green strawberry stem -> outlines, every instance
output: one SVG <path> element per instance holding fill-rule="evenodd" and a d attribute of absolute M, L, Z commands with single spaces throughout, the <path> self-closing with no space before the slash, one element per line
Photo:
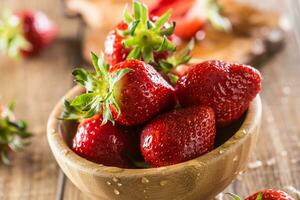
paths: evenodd
<path fill-rule="evenodd" d="M 27 131 L 27 126 L 26 122 L 21 120 L 19 121 L 14 120 L 13 114 L 12 111 L 14 107 L 14 106 L 13 102 L 12 104 L 6 108 L 3 108 L 0 115 L 0 149 L 1 161 L 5 164 L 9 165 L 10 163 L 9 155 L 9 151 L 15 151 L 15 152 L 23 150 L 23 149 L 28 143 L 25 142 L 25 139 L 29 138 L 32 134 Z"/>
<path fill-rule="evenodd" d="M 118 30 L 118 33 L 124 37 L 123 42 L 125 48 L 132 49 L 126 59 L 136 59 L 140 60 L 143 59 L 147 63 L 151 64 L 159 71 L 169 76 L 171 80 L 175 83 L 178 78 L 173 74 L 168 74 L 171 70 L 181 64 L 187 63 L 191 58 L 191 52 L 194 47 L 194 40 L 191 41 L 183 51 L 176 53 L 176 46 L 172 43 L 168 37 L 172 35 L 175 29 L 176 25 L 174 21 L 169 27 L 165 27 L 171 15 L 171 10 L 169 10 L 160 17 L 154 22 L 149 18 L 149 14 L 148 7 L 144 4 L 137 1 L 133 1 L 133 10 L 135 14 L 131 15 L 126 6 L 123 16 L 124 20 L 128 25 L 128 30 Z M 154 53 L 158 53 L 161 52 L 168 52 L 169 54 L 167 59 L 163 59 L 157 60 L 154 59 Z"/>
<path fill-rule="evenodd" d="M 176 50 L 176 46 L 166 37 L 173 34 L 175 27 L 175 23 L 174 21 L 170 27 L 165 27 L 165 25 L 168 21 L 171 15 L 171 10 L 162 15 L 155 23 L 149 19 L 149 14 L 148 7 L 144 4 L 137 1 L 133 1 L 133 7 L 134 13 L 135 14 L 131 15 L 126 8 L 124 12 L 124 20 L 128 25 L 128 29 L 124 31 L 119 30 L 118 33 L 124 37 L 123 43 L 126 48 L 131 49 L 131 51 L 127 57 L 127 59 L 143 59 L 147 63 L 155 63 L 154 56 L 154 52 L 173 52 Z"/>
<path fill-rule="evenodd" d="M 241 197 L 238 196 L 238 195 L 231 193 L 225 193 L 228 195 L 234 200 L 242 200 Z M 259 193 L 256 198 L 256 200 L 263 200 L 263 194 L 261 193 Z"/>
<path fill-rule="evenodd" d="M 10 57 L 14 59 L 18 59 L 20 56 L 20 50 L 23 49 L 28 49 L 30 48 L 30 44 L 24 37 L 22 33 L 22 27 L 21 29 L 22 23 L 20 20 L 17 16 L 12 14 L 9 10 L 4 10 L 0 19 L 0 52 L 6 54 Z"/>
<path fill-rule="evenodd" d="M 185 64 L 189 62 L 191 58 L 192 58 L 191 53 L 195 45 L 195 41 L 196 40 L 192 39 L 185 48 L 178 52 L 176 52 L 171 55 L 166 59 L 160 60 L 159 62 L 159 66 L 157 67 L 160 72 L 168 76 L 170 80 L 173 84 L 175 84 L 179 78 L 179 77 L 171 72 L 173 69 L 182 64 Z"/>
<path fill-rule="evenodd" d="M 101 112 L 103 119 L 102 124 L 106 124 L 109 120 L 114 124 L 114 119 L 111 110 L 112 106 L 120 116 L 121 112 L 120 108 L 116 100 L 114 90 L 115 92 L 115 85 L 124 75 L 128 73 L 132 69 L 121 69 L 112 74 L 108 72 L 110 66 L 105 62 L 104 55 L 102 52 L 99 57 L 92 53 L 91 54 L 92 60 L 94 68 L 95 68 L 96 74 L 89 72 L 84 69 L 80 68 L 74 70 L 72 74 L 73 74 L 77 83 L 85 87 L 86 93 L 78 96 L 71 101 L 65 100 L 64 104 L 65 110 L 62 116 L 62 119 L 69 120 L 76 120 L 84 118 L 89 118 Z"/>
<path fill-rule="evenodd" d="M 160 60 L 159 67 L 160 67 L 159 71 L 165 74 L 168 74 L 171 70 L 179 65 L 184 64 L 189 62 L 191 58 L 192 58 L 191 53 L 195 45 L 195 41 L 193 38 L 187 45 L 185 48 L 178 52 L 176 52 L 171 55 L 166 59 L 164 60 Z"/>
<path fill-rule="evenodd" d="M 231 30 L 231 23 L 228 18 L 225 17 L 221 15 L 221 8 L 218 2 L 218 0 L 206 0 L 206 4 L 205 13 L 207 20 L 211 23 L 214 28 L 218 30 L 227 32 Z"/>

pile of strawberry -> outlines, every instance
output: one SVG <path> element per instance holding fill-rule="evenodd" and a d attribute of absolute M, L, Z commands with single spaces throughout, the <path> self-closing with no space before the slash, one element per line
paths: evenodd
<path fill-rule="evenodd" d="M 130 168 L 140 166 L 139 158 L 152 167 L 166 166 L 196 158 L 210 151 L 215 147 L 216 129 L 232 124 L 242 116 L 248 108 L 250 103 L 260 91 L 261 85 L 261 77 L 259 72 L 252 67 L 240 64 L 232 64 L 221 61 L 213 60 L 207 61 L 190 66 L 186 73 L 182 77 L 171 72 L 179 65 L 188 62 L 190 58 L 189 49 L 179 53 L 175 53 L 176 48 L 172 41 L 172 35 L 175 28 L 175 23 L 169 23 L 170 11 L 166 12 L 160 17 L 153 17 L 149 18 L 147 6 L 134 0 L 133 6 L 134 16 L 125 10 L 124 19 L 116 28 L 109 33 L 105 46 L 105 56 L 102 52 L 99 57 L 92 53 L 92 60 L 95 70 L 95 74 L 84 69 L 75 69 L 73 74 L 77 83 L 85 87 L 86 93 L 80 95 L 71 101 L 65 100 L 65 110 L 62 119 L 79 120 L 78 130 L 73 140 L 72 149 L 79 155 L 89 160 L 103 165 Z"/>

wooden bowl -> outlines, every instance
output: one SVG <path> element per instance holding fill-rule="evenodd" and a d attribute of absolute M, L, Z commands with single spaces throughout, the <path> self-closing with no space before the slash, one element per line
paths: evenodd
<path fill-rule="evenodd" d="M 67 176 L 85 195 L 94 199 L 109 200 L 174 200 L 206 200 L 211 199 L 226 188 L 236 177 L 241 171 L 245 170 L 251 153 L 253 151 L 259 131 L 262 109 L 260 97 L 258 95 L 251 104 L 243 122 L 237 132 L 227 141 L 209 153 L 192 160 L 171 166 L 157 168 L 143 169 L 125 169 L 114 167 L 109 167 L 93 163 L 77 155 L 69 148 L 68 143 L 75 133 L 76 127 L 73 122 L 61 121 L 57 119 L 60 115 L 63 109 L 63 101 L 60 101 L 53 110 L 49 118 L 47 130 L 48 140 L 52 151 L 59 165 Z M 84 91 L 81 87 L 76 86 L 66 94 L 65 98 L 73 98 Z"/>

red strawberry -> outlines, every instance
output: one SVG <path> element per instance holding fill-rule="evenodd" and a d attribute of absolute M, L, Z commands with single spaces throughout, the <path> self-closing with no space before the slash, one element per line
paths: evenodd
<path fill-rule="evenodd" d="M 83 120 L 78 127 L 78 129 L 73 141 L 72 149 L 79 155 L 93 162 L 101 164 L 108 166 L 125 167 L 129 167 L 129 161 L 126 154 L 130 151 L 131 146 L 129 140 L 124 132 L 119 128 L 115 126 L 110 122 L 109 122 L 102 126 L 102 117 L 99 115 L 97 115 L 92 118 Z"/>
<path fill-rule="evenodd" d="M 141 150 L 146 162 L 155 167 L 170 165 L 186 161 L 202 155 L 212 150 L 214 146 L 216 131 L 214 110 L 205 106 L 197 106 L 193 107 L 175 110 L 161 115 L 156 118 L 147 124 L 145 128 L 143 129 L 141 137 Z"/>
<path fill-rule="evenodd" d="M 165 0 L 159 0 L 153 7 L 150 11 L 151 15 L 160 15 L 165 12 L 169 9 L 172 8 L 172 19 L 176 21 L 176 27 L 174 33 L 174 34 L 182 39 L 187 40 L 188 40 L 195 36 L 196 32 L 200 30 L 201 29 L 203 29 L 206 22 L 206 20 L 202 20 L 197 17 L 186 17 L 186 16 L 188 12 L 192 8 L 195 3 L 195 0 L 180 1 L 178 0 L 173 1 Z"/>
<path fill-rule="evenodd" d="M 37 54 L 49 44 L 54 39 L 57 34 L 57 30 L 54 24 L 45 14 L 41 12 L 29 11 L 24 10 L 13 15 L 9 13 L 4 14 L 2 19 L 0 19 L 0 36 L 3 40 L 4 47 L 2 50 L 6 52 L 9 56 L 14 57 L 18 57 L 20 53 L 25 57 L 32 56 Z"/>
<path fill-rule="evenodd" d="M 117 28 L 111 31 L 106 38 L 105 43 L 105 56 L 109 64 L 113 66 L 114 65 L 126 60 L 126 59 L 128 55 L 131 50 L 130 49 L 125 47 L 123 43 L 124 37 L 118 34 L 118 30 L 125 30 L 129 27 L 126 23 L 122 22 L 117 26 Z M 155 62 L 158 62 L 163 59 L 166 59 L 168 55 L 167 51 L 163 52 L 154 52 L 154 58 Z M 169 39 L 172 37 L 168 37 Z"/>
<path fill-rule="evenodd" d="M 171 26 L 166 24 L 170 16 L 170 12 L 167 13 L 160 17 L 155 17 L 149 18 L 148 14 L 148 10 L 147 6 L 137 1 L 134 1 L 134 16 L 125 11 L 124 21 L 119 24 L 116 28 L 109 33 L 106 39 L 105 44 L 105 55 L 110 65 L 114 65 L 127 59 L 136 59 L 143 60 L 147 63 L 159 63 L 159 60 L 164 59 L 168 56 L 168 52 L 175 51 L 175 46 L 170 40 L 170 35 L 174 32 L 175 25 Z"/>
<path fill-rule="evenodd" d="M 179 18 L 184 16 L 191 8 L 195 3 L 195 0 L 187 0 L 183 1 L 177 0 L 160 0 L 151 8 L 150 13 L 152 15 L 161 15 L 167 11 L 171 8 L 172 8 L 172 18 Z"/>
<path fill-rule="evenodd" d="M 257 200 L 257 198 L 260 194 L 261 198 L 262 196 L 261 200 L 294 200 L 294 198 L 293 198 L 283 191 L 271 189 L 266 190 L 260 191 L 246 198 L 245 200 Z"/>
<path fill-rule="evenodd" d="M 31 48 L 27 50 L 22 50 L 22 54 L 25 56 L 32 56 L 37 54 L 43 49 L 50 43 L 53 41 L 57 34 L 57 30 L 55 25 L 54 24 L 45 14 L 41 12 L 26 11 L 22 11 L 16 14 L 20 18 L 22 25 L 22 30 L 23 34 L 28 42 L 30 42 L 31 46 Z"/>
<path fill-rule="evenodd" d="M 85 86 L 87 90 L 87 93 L 79 96 L 71 102 L 66 101 L 66 110 L 67 110 L 65 118 L 70 119 L 81 117 L 88 118 L 99 112 L 103 113 L 104 123 L 108 120 L 114 121 L 114 119 L 122 125 L 133 126 L 142 124 L 159 113 L 165 110 L 170 109 L 176 104 L 174 88 L 166 82 L 158 72 L 150 65 L 138 60 L 130 60 L 122 62 L 114 66 L 108 71 L 109 66 L 103 62 L 103 54 L 99 60 L 96 55 L 92 54 L 97 75 L 94 75 L 82 69 L 78 69 L 73 72 L 77 82 Z M 75 116 L 73 115 L 75 111 Z"/>
<path fill-rule="evenodd" d="M 188 17 L 186 16 L 188 12 L 192 8 L 195 3 L 195 0 L 180 1 L 178 0 L 173 1 L 165 0 L 159 0 L 153 7 L 150 11 L 151 15 L 160 15 L 165 12 L 169 9 L 172 8 L 172 19 L 176 21 L 176 27 L 174 33 L 174 34 L 182 39 L 187 40 L 188 40 L 195 36 L 196 32 L 197 32 L 202 29 L 203 29 L 206 22 L 206 20 L 202 20 L 197 17 Z"/>
<path fill-rule="evenodd" d="M 199 30 L 203 29 L 205 25 L 205 21 L 202 20 L 197 18 L 186 19 L 184 18 L 178 18 L 180 19 L 176 19 L 176 27 L 174 33 L 174 34 L 182 39 L 187 40 L 189 40 L 194 37 Z"/>
<path fill-rule="evenodd" d="M 126 60 L 128 53 L 130 52 L 128 48 L 127 50 L 122 43 L 122 42 L 124 38 L 120 35 L 118 34 L 117 30 L 121 30 L 123 31 L 127 29 L 128 27 L 127 23 L 121 22 L 122 23 L 118 24 L 117 29 L 112 30 L 108 35 L 105 41 L 105 56 L 107 60 L 110 65 L 114 65 L 125 60 Z"/>
<path fill-rule="evenodd" d="M 215 112 L 218 126 L 224 126 L 229 124 L 241 117 L 244 112 L 248 109 L 250 103 L 255 97 L 261 89 L 261 75 L 257 70 L 249 66 L 238 64 L 232 64 L 221 61 L 211 60 L 192 66 L 192 69 L 184 76 L 179 79 L 176 86 L 176 93 L 182 106 L 201 105 L 206 105 L 212 107 Z"/>
<path fill-rule="evenodd" d="M 176 23 L 175 35 L 176 35 L 185 40 L 191 39 L 199 30 L 203 29 L 205 24 L 209 21 L 215 29 L 223 31 L 227 31 L 231 29 L 231 25 L 227 18 L 224 18 L 220 13 L 220 6 L 218 1 L 214 0 L 209 1 L 205 0 L 188 0 L 182 1 L 176 0 L 172 1 L 166 0 L 159 0 L 152 8 L 150 12 L 153 15 L 159 15 L 165 12 L 172 7 L 173 12 L 172 13 L 172 18 Z"/>
<path fill-rule="evenodd" d="M 134 60 L 130 60 L 118 64 L 111 68 L 110 72 L 113 73 L 121 69 L 132 69 L 133 71 L 124 76 L 116 85 L 119 90 L 119 96 L 118 101 L 120 108 L 122 112 L 117 121 L 122 124 L 127 125 L 134 125 L 138 124 L 143 123 L 163 110 L 171 108 L 175 105 L 175 97 L 173 88 L 167 83 L 153 67 L 140 61 Z M 115 116 L 118 114 L 114 112 Z"/>

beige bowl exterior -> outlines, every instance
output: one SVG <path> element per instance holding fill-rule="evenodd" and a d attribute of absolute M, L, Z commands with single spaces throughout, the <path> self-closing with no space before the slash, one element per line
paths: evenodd
<path fill-rule="evenodd" d="M 93 163 L 75 154 L 67 145 L 64 139 L 67 136 L 69 129 L 66 122 L 57 120 L 63 109 L 63 100 L 58 103 L 49 118 L 47 130 L 49 143 L 52 151 L 59 165 L 69 179 L 87 196 L 93 199 L 106 200 L 210 200 L 226 188 L 236 177 L 240 172 L 245 170 L 251 153 L 253 151 L 259 131 L 262 110 L 260 97 L 258 95 L 251 104 L 246 117 L 242 125 L 232 138 L 222 145 L 211 152 L 195 159 L 182 163 L 170 166 L 150 169 L 123 169 L 115 167 L 109 167 Z M 66 98 L 72 98 L 81 93 L 83 88 L 76 87 L 66 94 Z"/>

